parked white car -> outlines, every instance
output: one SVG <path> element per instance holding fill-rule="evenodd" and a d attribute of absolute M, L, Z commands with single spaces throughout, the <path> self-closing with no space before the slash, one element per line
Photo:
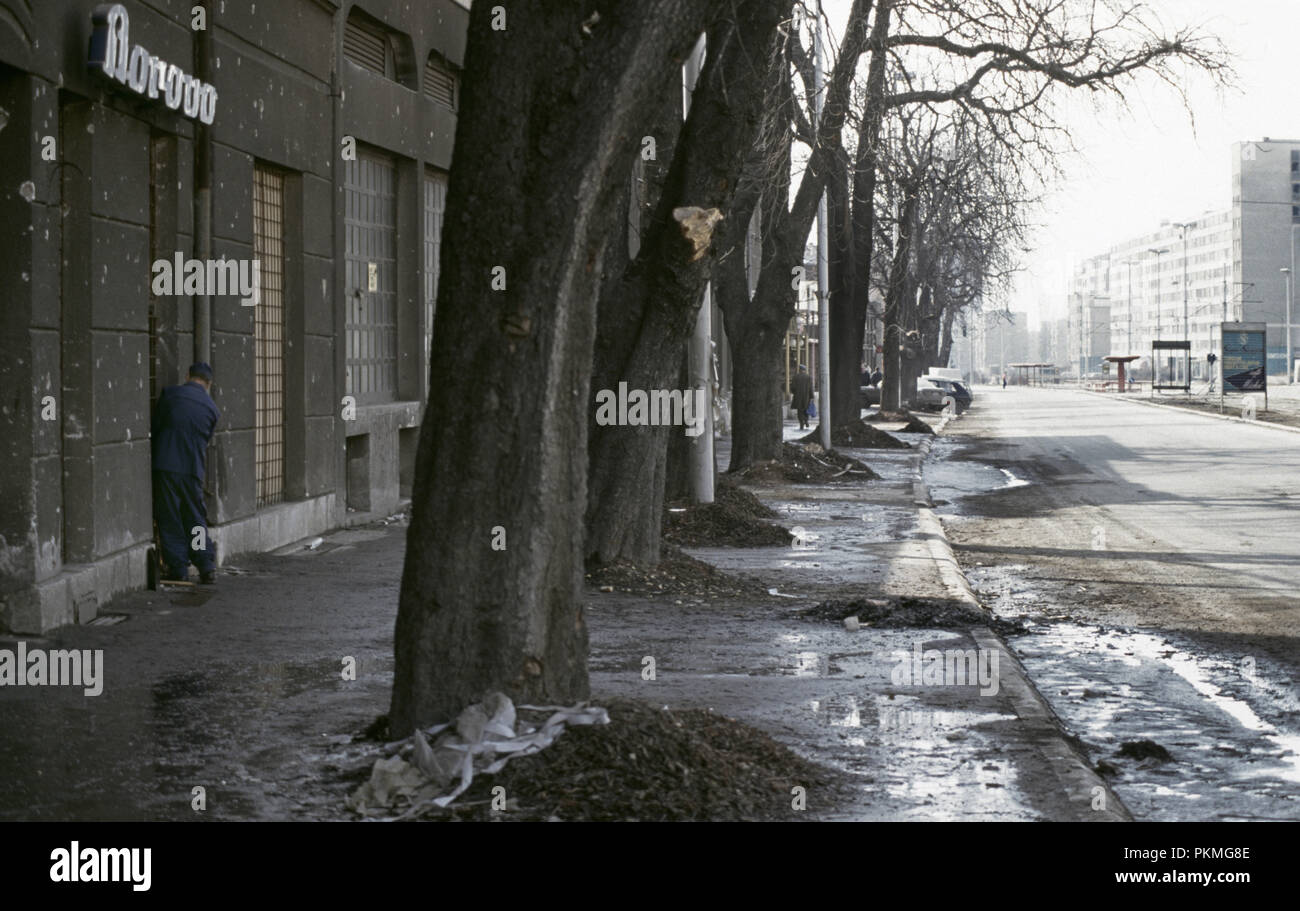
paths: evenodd
<path fill-rule="evenodd" d="M 922 376 L 917 382 L 916 393 L 911 404 L 914 410 L 941 410 L 946 393 L 943 387 Z"/>

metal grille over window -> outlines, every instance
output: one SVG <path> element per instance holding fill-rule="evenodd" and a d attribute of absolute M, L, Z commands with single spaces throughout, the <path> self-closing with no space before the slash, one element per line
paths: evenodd
<path fill-rule="evenodd" d="M 255 443 L 257 502 L 258 507 L 282 502 L 284 494 L 284 209 L 284 179 L 281 173 L 257 165 L 254 172 L 254 254 L 260 265 L 260 297 L 254 307 L 255 335 L 255 406 L 256 420 Z"/>
<path fill-rule="evenodd" d="M 424 189 L 424 287 L 425 311 L 425 341 L 426 355 L 430 355 L 433 320 L 435 312 L 440 264 L 441 237 L 446 200 L 447 184 L 446 174 L 429 170 L 426 174 Z"/>
<path fill-rule="evenodd" d="M 363 24 L 354 18 L 349 18 L 345 26 L 344 43 L 343 49 L 345 58 L 358 66 L 382 76 L 388 76 L 390 72 L 389 61 L 389 42 L 387 37 L 382 31 Z"/>
<path fill-rule="evenodd" d="M 357 160 L 345 162 L 345 287 L 347 313 L 346 324 L 346 390 L 361 404 L 392 401 L 396 398 L 397 373 L 396 216 L 396 170 L 392 160 L 369 152 L 358 154 Z"/>
<path fill-rule="evenodd" d="M 445 106 L 454 111 L 457 109 L 459 84 L 459 77 L 449 63 L 435 52 L 431 54 L 426 63 L 423 87 L 424 94 L 436 102 Z"/>

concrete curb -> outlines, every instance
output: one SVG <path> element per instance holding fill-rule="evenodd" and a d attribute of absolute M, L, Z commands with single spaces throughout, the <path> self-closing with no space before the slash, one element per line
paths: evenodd
<path fill-rule="evenodd" d="M 1031 681 L 1015 652 L 988 627 L 975 627 L 970 631 L 979 648 L 999 654 L 999 686 L 1047 762 L 1074 810 L 1074 822 L 1130 822 L 1134 820 L 1127 807 L 1070 743 L 1064 725 Z M 913 492 L 918 511 L 918 525 L 928 541 L 931 554 L 951 597 L 980 611 L 985 611 L 964 574 L 939 519 L 935 514 L 922 471 L 935 439 L 928 437 L 919 444 L 914 465 Z M 943 432 L 949 421 L 946 417 L 936 428 L 936 435 Z M 1092 808 L 1097 797 L 1102 798 L 1100 810 Z"/>
<path fill-rule="evenodd" d="M 1264 422 L 1257 420 L 1253 421 L 1230 415 L 1205 412 L 1180 407 L 1176 405 L 1149 401 L 1144 399 L 1132 397 L 1128 394 L 1103 393 L 1080 389 L 1074 390 L 1092 396 L 1127 402 L 1126 403 L 1177 411 L 1182 413 L 1225 421 L 1239 423 L 1255 427 L 1276 430 L 1300 435 L 1300 428 Z"/>

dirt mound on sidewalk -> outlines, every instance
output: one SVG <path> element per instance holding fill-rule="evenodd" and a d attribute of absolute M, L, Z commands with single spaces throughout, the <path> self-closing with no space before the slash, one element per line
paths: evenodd
<path fill-rule="evenodd" d="M 664 513 L 663 539 L 675 545 L 700 547 L 717 546 L 752 547 L 790 545 L 792 536 L 788 530 L 767 520 L 776 517 L 776 513 L 765 506 L 752 494 L 730 481 L 722 481 L 715 489 L 715 503 L 704 505 L 682 502 L 670 504 Z"/>
<path fill-rule="evenodd" d="M 898 439 L 862 420 L 858 420 L 834 429 L 832 435 L 833 445 L 855 448 L 872 448 L 891 449 L 911 448 L 911 444 Z M 815 431 L 800 440 L 804 443 L 818 443 L 819 433 Z"/>
<path fill-rule="evenodd" d="M 734 475 L 747 482 L 759 484 L 800 483 L 826 483 L 832 481 L 845 481 L 858 482 L 879 478 L 877 474 L 862 462 L 834 451 L 826 452 L 817 447 L 817 451 L 787 442 L 783 446 L 781 459 L 755 463 Z"/>
<path fill-rule="evenodd" d="M 698 709 L 665 709 L 637 702 L 594 700 L 609 710 L 610 724 L 569 727 L 559 739 L 538 754 L 513 760 L 499 774 L 479 776 L 458 803 L 474 804 L 430 818 L 593 821 L 790 820 L 802 815 L 792 808 L 792 788 L 805 787 L 811 805 L 816 789 L 834 788 L 839 780 L 835 773 L 807 761 L 758 730 L 721 715 Z M 492 788 L 504 786 L 508 809 L 495 814 L 491 811 Z M 823 792 L 817 796 L 819 805 L 828 805 Z"/>
<path fill-rule="evenodd" d="M 585 578 L 587 585 L 598 590 L 645 595 L 684 595 L 710 599 L 759 595 L 768 599 L 767 588 L 749 577 L 724 572 L 709 564 L 689 556 L 673 545 L 666 544 L 662 547 L 660 564 L 652 567 L 641 566 L 625 560 L 618 560 L 608 564 L 593 564 L 588 566 Z"/>
<path fill-rule="evenodd" d="M 848 617 L 858 617 L 862 625 L 883 628 L 938 628 L 986 626 L 1004 635 L 1022 633 L 1026 630 L 1018 623 L 1006 620 L 958 601 L 903 597 L 887 599 L 827 600 L 804 611 L 799 615 L 807 619 L 830 621 L 838 624 Z"/>
<path fill-rule="evenodd" d="M 895 432 L 917 433 L 929 435 L 935 435 L 933 428 L 927 423 L 909 412 L 877 412 L 867 416 L 861 420 L 867 423 L 885 423 L 906 422 L 904 428 Z"/>

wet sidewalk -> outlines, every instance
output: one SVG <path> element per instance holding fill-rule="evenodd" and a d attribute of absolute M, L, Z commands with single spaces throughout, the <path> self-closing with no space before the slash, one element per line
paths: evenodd
<path fill-rule="evenodd" d="M 340 772 L 355 765 L 374 745 L 351 740 L 387 708 L 392 680 L 392 636 L 404 548 L 405 526 L 338 530 L 316 552 L 299 547 L 292 556 L 263 555 L 235 562 L 240 571 L 222 575 L 217 587 L 183 594 L 141 591 L 115 600 L 100 614 L 118 623 L 62 628 L 46 639 L 20 637 L 33 647 L 103 650 L 103 693 L 90 698 L 76 687 L 3 687 L 0 695 L 0 819 L 284 819 L 345 818 L 341 800 L 353 785 Z M 356 659 L 356 681 L 343 680 L 344 658 Z M 193 810 L 195 788 L 204 788 L 206 811 Z M 14 648 L 14 637 L 2 637 L 0 648 Z"/>
<path fill-rule="evenodd" d="M 107 623 L 62 629 L 44 641 L 25 636 L 28 647 L 103 649 L 105 668 L 103 694 L 87 698 L 79 688 L 7 687 L 0 689 L 0 819 L 348 819 L 343 802 L 379 751 L 359 734 L 388 707 L 392 675 L 392 637 L 405 539 L 404 524 L 337 530 L 315 550 L 299 547 L 238 562 L 215 589 L 179 594 L 141 592 L 119 599 L 106 609 Z M 804 755 L 848 773 L 849 794 L 807 794 L 809 819 L 1003 820 L 1074 819 L 1089 796 L 1064 789 L 1047 756 L 1042 727 L 1028 724 L 1017 712 L 1004 655 L 1000 684 L 900 679 L 901 657 L 931 650 L 968 652 L 991 646 L 962 628 L 845 630 L 839 623 L 802 618 L 800 612 L 826 598 L 950 597 L 914 504 L 918 450 L 849 450 L 883 477 L 864 486 L 791 485 L 758 491 L 788 525 L 805 529 L 804 547 L 692 550 L 717 566 L 770 580 L 775 593 L 760 602 L 668 603 L 635 596 L 592 593 L 588 603 L 593 701 L 623 696 L 676 707 L 708 707 L 756 726 Z M 653 681 L 642 674 L 646 656 L 657 659 Z M 207 808 L 194 809 L 199 787 Z M 353 661 L 357 679 L 343 679 Z"/>
<path fill-rule="evenodd" d="M 687 549 L 690 554 L 724 569 L 758 577 L 776 591 L 765 604 L 663 604 L 624 596 L 590 607 L 593 691 L 712 709 L 761 728 L 799 752 L 849 775 L 851 796 L 829 805 L 810 790 L 807 807 L 812 818 L 851 820 L 1067 820 L 1116 816 L 1092 811 L 1095 794 L 1084 783 L 1063 784 L 1058 767 L 1063 744 L 1055 728 L 1042 718 L 1023 719 L 1024 701 L 1010 684 L 1015 659 L 1000 653 L 1001 686 L 962 685 L 947 681 L 928 686 L 901 657 L 937 651 L 975 653 L 993 644 L 963 628 L 864 628 L 851 632 L 836 623 L 802 618 L 801 612 L 825 599 L 910 597 L 949 601 L 952 595 L 937 566 L 930 537 L 918 519 L 916 482 L 922 436 L 898 433 L 918 450 L 839 450 L 868 464 L 881 478 L 866 485 L 792 485 L 752 490 L 780 515 L 780 523 L 804 530 L 803 547 Z M 640 672 L 646 657 L 655 658 L 656 680 L 646 682 Z M 720 445 L 718 465 L 727 466 L 726 444 Z M 787 441 L 801 435 L 793 424 L 786 427 Z"/>

